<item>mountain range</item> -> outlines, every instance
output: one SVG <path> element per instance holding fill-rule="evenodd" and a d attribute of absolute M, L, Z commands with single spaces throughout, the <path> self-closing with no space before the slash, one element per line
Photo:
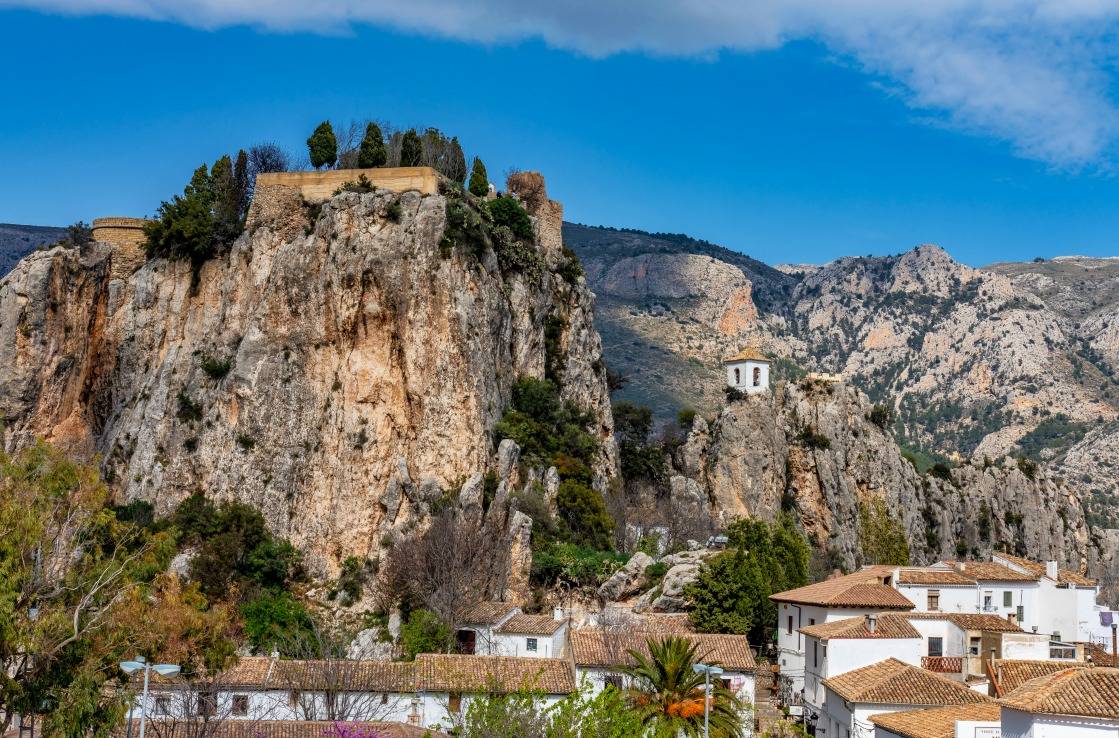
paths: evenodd
<path fill-rule="evenodd" d="M 797 378 L 808 372 L 837 373 L 894 414 L 894 431 L 908 458 L 920 467 L 1013 456 L 1044 462 L 1081 492 L 1098 524 L 1117 526 L 1116 477 L 1119 453 L 1119 259 L 1070 257 L 969 268 L 935 245 L 922 245 L 894 256 L 841 258 L 824 265 L 767 265 L 741 253 L 683 235 L 565 224 L 564 239 L 584 263 L 589 286 L 596 294 L 596 321 L 608 366 L 625 377 L 626 384 L 616 396 L 648 405 L 665 422 L 687 407 L 711 417 L 723 402 L 722 358 L 750 344 L 771 356 L 777 378 Z"/>

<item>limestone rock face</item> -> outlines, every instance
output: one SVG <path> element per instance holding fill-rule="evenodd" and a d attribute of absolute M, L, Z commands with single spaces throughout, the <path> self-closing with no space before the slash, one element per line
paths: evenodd
<path fill-rule="evenodd" d="M 647 554 L 639 551 L 635 553 L 623 567 L 619 569 L 605 582 L 599 588 L 598 593 L 600 598 L 607 602 L 621 600 L 637 592 L 646 584 L 647 578 L 645 574 L 646 568 L 654 563 L 654 559 Z"/>
<path fill-rule="evenodd" d="M 1067 567 L 1100 578 L 1104 586 L 1114 586 L 1119 557 L 1116 537 L 1088 525 L 1085 506 L 1074 488 L 1040 464 L 1035 468 L 1004 457 L 999 462 L 977 457 L 953 468 L 947 478 L 921 474 L 903 457 L 894 439 L 869 420 L 872 404 L 864 394 L 848 384 L 806 381 L 778 385 L 774 394 L 753 396 L 725 407 L 706 434 L 705 444 L 695 443 L 683 466 L 690 471 L 701 470 L 695 479 L 704 490 L 715 514 L 726 520 L 743 514 L 772 521 L 783 508 L 795 512 L 814 545 L 828 552 L 834 562 L 850 568 L 862 563 L 859 503 L 879 497 L 906 531 L 914 564 L 967 557 L 988 557 L 993 550 L 1006 549 L 1037 559 L 1056 559 Z"/>
<path fill-rule="evenodd" d="M 331 572 L 346 555 L 371 556 L 385 534 L 422 524 L 432 503 L 473 475 L 493 469 L 511 486 L 518 453 L 492 436 L 518 375 L 544 376 L 547 320 L 563 324 L 558 343 L 565 365 L 561 395 L 593 411 L 603 449 L 596 471 L 604 478 L 616 469 L 611 417 L 599 337 L 592 323 L 592 296 L 580 278 L 572 284 L 547 267 L 537 276 L 501 269 L 492 249 L 478 257 L 463 248 L 440 252 L 446 221 L 444 196 L 378 191 L 369 194 L 343 193 L 326 202 L 314 220 L 297 204 L 265 215 L 224 254 L 205 263 L 195 275 L 189 263 L 152 259 L 126 279 L 110 279 L 113 254 L 107 245 L 31 253 L 0 284 L 0 401 L 5 446 L 9 451 L 41 438 L 87 454 L 99 454 L 104 474 L 121 500 L 148 499 L 163 513 L 199 489 L 215 499 L 238 499 L 261 508 L 271 528 L 307 550 L 312 567 Z M 554 248 L 537 247 L 545 263 L 555 262 Z"/>

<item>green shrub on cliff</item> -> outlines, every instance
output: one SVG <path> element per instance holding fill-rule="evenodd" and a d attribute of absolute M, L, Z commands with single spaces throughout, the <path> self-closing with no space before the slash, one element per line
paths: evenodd
<path fill-rule="evenodd" d="M 157 213 L 157 218 L 145 224 L 144 229 L 146 238 L 145 249 L 149 256 L 189 259 L 202 262 L 213 253 L 215 245 L 214 221 L 212 208 L 213 200 L 210 176 L 204 163 L 194 173 L 184 192 L 161 204 Z"/>
<path fill-rule="evenodd" d="M 503 196 L 490 201 L 487 205 L 495 226 L 507 226 L 517 238 L 529 241 L 533 240 L 534 234 L 532 223 L 526 211 L 517 199 L 511 196 Z"/>

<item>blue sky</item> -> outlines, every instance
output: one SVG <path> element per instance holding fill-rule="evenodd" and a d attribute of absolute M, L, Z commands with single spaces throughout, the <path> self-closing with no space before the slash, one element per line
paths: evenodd
<path fill-rule="evenodd" d="M 908 46 L 929 41 L 919 36 L 869 43 L 849 29 L 777 33 L 781 38 L 731 39 L 683 29 L 681 41 L 651 22 L 644 37 L 595 36 L 551 17 L 536 26 L 518 15 L 514 31 L 485 36 L 425 20 L 313 23 L 295 16 L 277 28 L 252 17 L 190 17 L 186 11 L 116 9 L 111 0 L 16 4 L 0 0 L 0 74 L 5 100 L 0 122 L 0 222 L 62 224 L 106 214 L 147 215 L 182 186 L 198 163 L 270 139 L 295 152 L 320 119 L 385 118 L 400 126 L 438 126 L 485 160 L 493 178 L 511 167 L 539 169 L 571 221 L 689 233 L 772 262 L 820 262 L 843 255 L 896 253 L 932 241 L 969 264 L 1067 254 L 1119 255 L 1119 182 L 1113 169 L 1112 70 L 1086 40 L 1054 52 L 1060 79 L 1030 78 L 1039 47 L 1001 49 L 981 38 L 966 49 L 1010 58 L 1007 78 L 1021 81 L 1010 98 L 998 80 L 970 80 L 965 88 L 952 74 L 985 76 L 992 63 L 954 64 L 953 72 L 923 70 Z M 954 52 L 941 27 L 939 60 Z M 501 15 L 473 21 L 502 24 Z"/>

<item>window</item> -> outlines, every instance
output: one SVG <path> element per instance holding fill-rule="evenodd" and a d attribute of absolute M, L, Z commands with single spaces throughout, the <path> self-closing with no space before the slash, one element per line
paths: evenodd
<path fill-rule="evenodd" d="M 741 385 L 741 372 L 739 368 L 734 368 L 734 381 L 736 385 Z"/>
<path fill-rule="evenodd" d="M 757 387 L 761 385 L 761 368 L 753 368 L 753 386 Z"/>
<path fill-rule="evenodd" d="M 461 710 L 461 693 L 450 693 L 448 700 L 448 709 L 453 714 L 459 714 Z"/>
<path fill-rule="evenodd" d="M 814 618 L 810 618 L 810 625 L 815 625 L 816 623 L 816 619 Z"/>
<path fill-rule="evenodd" d="M 604 676 L 604 684 L 619 690 L 623 689 L 623 680 L 622 675 L 614 673 L 609 673 Z"/>
<path fill-rule="evenodd" d="M 1024 622 L 1024 606 L 1020 605 L 1017 608 L 1017 623 L 1021 626 Z"/>
<path fill-rule="evenodd" d="M 170 699 L 165 696 L 159 696 L 155 698 L 154 715 L 159 716 L 170 716 Z"/>
<path fill-rule="evenodd" d="M 940 608 L 939 602 L 940 598 L 940 591 L 930 589 L 927 593 L 927 611 L 938 611 Z"/>
<path fill-rule="evenodd" d="M 814 666 L 817 667 L 819 666 L 819 645 L 817 641 L 813 641 L 813 656 Z"/>
<path fill-rule="evenodd" d="M 928 656 L 933 657 L 939 657 L 943 656 L 943 637 L 928 637 Z"/>
<path fill-rule="evenodd" d="M 249 709 L 249 696 L 242 694 L 234 694 L 232 700 L 232 705 L 231 712 L 233 716 L 243 717 L 248 715 Z"/>
<path fill-rule="evenodd" d="M 787 634 L 791 635 L 793 632 L 793 616 L 789 615 L 787 619 Z"/>
<path fill-rule="evenodd" d="M 993 610 L 993 598 L 992 593 L 988 591 L 983 593 L 983 611 L 989 611 Z"/>
<path fill-rule="evenodd" d="M 969 655 L 976 656 L 980 655 L 981 643 L 981 637 L 971 637 L 969 641 Z"/>
<path fill-rule="evenodd" d="M 536 652 L 538 649 L 538 638 L 526 638 L 526 651 L 531 652 Z"/>
<path fill-rule="evenodd" d="M 209 717 L 214 715 L 216 711 L 216 704 L 213 692 L 200 692 L 198 696 L 197 711 L 197 715 L 203 717 Z"/>
<path fill-rule="evenodd" d="M 1010 608 L 1013 604 L 1013 593 L 1010 591 L 1003 591 L 1003 607 Z"/>

